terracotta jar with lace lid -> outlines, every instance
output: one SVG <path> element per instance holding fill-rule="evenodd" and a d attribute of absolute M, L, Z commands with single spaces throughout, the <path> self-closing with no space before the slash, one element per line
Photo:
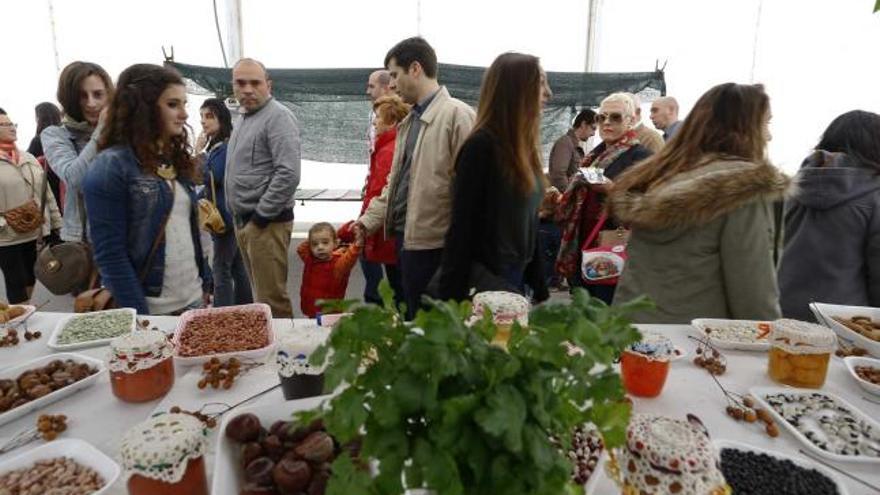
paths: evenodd
<path fill-rule="evenodd" d="M 175 375 L 173 363 L 173 348 L 163 332 L 156 330 L 139 330 L 115 339 L 110 344 L 111 353 L 108 365 L 112 391 L 119 399 L 129 402 L 144 402 L 163 397 L 173 386 Z"/>
<path fill-rule="evenodd" d="M 204 458 L 207 448 L 207 431 L 205 425 L 193 416 L 184 414 L 159 414 L 132 428 L 123 436 L 120 453 L 123 467 L 129 477 L 127 483 L 129 495 L 208 495 L 208 486 Z"/>

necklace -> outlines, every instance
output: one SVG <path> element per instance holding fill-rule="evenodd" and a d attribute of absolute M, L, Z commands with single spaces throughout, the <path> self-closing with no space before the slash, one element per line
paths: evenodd
<path fill-rule="evenodd" d="M 162 164 L 157 167 L 157 175 L 162 178 L 168 180 L 173 180 L 177 177 L 177 173 L 176 168 L 172 165 Z"/>

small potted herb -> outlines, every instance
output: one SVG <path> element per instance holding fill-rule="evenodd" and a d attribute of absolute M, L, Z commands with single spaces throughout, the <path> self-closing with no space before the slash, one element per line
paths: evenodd
<path fill-rule="evenodd" d="M 610 448 L 622 444 L 630 413 L 619 375 L 611 365 L 623 348 L 640 338 L 625 316 L 648 306 L 644 299 L 613 309 L 578 289 L 567 303 L 548 303 L 532 310 L 527 330 L 515 324 L 507 352 L 490 344 L 496 328 L 488 316 L 469 327 L 464 323 L 472 313 L 470 303 L 432 302 L 429 310 L 420 312 L 412 324 L 405 324 L 394 307 L 390 289 L 384 283 L 381 290 L 385 306 L 348 305 L 353 314 L 337 323 L 328 343 L 313 354 L 312 363 L 329 362 L 325 372 L 326 391 L 346 382 L 348 386 L 320 410 L 299 413 L 300 422 L 322 417 L 327 430 L 342 443 L 361 438 L 360 457 L 375 466 L 368 471 L 347 456 L 339 456 L 333 464 L 327 495 L 387 494 L 400 495 L 408 489 L 428 489 L 440 495 L 527 495 L 575 493 L 580 489 L 571 485 L 572 465 L 557 445 L 569 446 L 574 428 L 587 422 L 595 423 Z M 570 344 L 583 350 L 571 353 Z"/>

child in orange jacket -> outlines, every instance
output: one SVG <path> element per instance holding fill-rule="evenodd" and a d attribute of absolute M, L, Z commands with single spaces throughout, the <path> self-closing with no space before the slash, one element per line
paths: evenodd
<path fill-rule="evenodd" d="M 297 249 L 298 254 L 304 263 L 304 270 L 300 294 L 302 312 L 310 318 L 315 318 L 319 309 L 316 305 L 316 301 L 323 299 L 344 299 L 351 270 L 357 262 L 360 250 L 356 245 L 339 247 L 339 239 L 335 230 L 331 224 L 323 222 L 312 226 L 308 233 L 308 239 L 300 244 Z"/>

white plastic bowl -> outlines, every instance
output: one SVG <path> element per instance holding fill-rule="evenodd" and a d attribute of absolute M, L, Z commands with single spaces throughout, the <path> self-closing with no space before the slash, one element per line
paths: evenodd
<path fill-rule="evenodd" d="M 102 477 L 105 483 L 103 487 L 91 495 L 99 495 L 105 493 L 114 483 L 120 475 L 120 466 L 106 455 L 87 442 L 79 439 L 59 439 L 34 448 L 0 464 L 0 475 L 16 469 L 26 468 L 41 460 L 62 457 L 67 457 L 84 466 L 93 469 Z"/>
<path fill-rule="evenodd" d="M 823 323 L 834 331 L 841 338 L 853 344 L 866 350 L 873 356 L 880 358 L 880 341 L 875 341 L 864 336 L 852 330 L 832 318 L 837 317 L 846 319 L 856 316 L 864 316 L 869 317 L 874 321 L 880 320 L 880 308 L 853 306 L 837 305 L 821 303 L 811 303 L 810 308 L 819 321 Z"/>
<path fill-rule="evenodd" d="M 260 360 L 266 358 L 275 347 L 275 334 L 271 310 L 267 304 L 258 303 L 244 305 L 190 310 L 185 312 L 180 316 L 173 340 L 175 348 L 174 359 L 177 364 L 184 366 L 192 366 L 201 365 L 213 358 L 226 359 L 233 357 L 244 359 Z M 231 313 L 236 311 L 257 312 L 265 314 L 267 322 L 267 345 L 258 349 L 192 356 L 181 356 L 179 346 L 181 335 L 190 321 L 197 316 L 215 314 Z"/>
<path fill-rule="evenodd" d="M 865 390 L 872 394 L 880 395 L 880 385 L 874 384 L 859 377 L 855 370 L 856 366 L 869 366 L 880 369 L 880 359 L 857 356 L 851 356 L 844 358 L 844 362 L 854 380 Z"/>
<path fill-rule="evenodd" d="M 130 315 L 131 321 L 130 328 L 130 332 L 134 332 L 137 327 L 137 315 L 135 310 L 131 308 L 121 308 L 98 312 L 75 314 L 65 317 L 59 320 L 54 330 L 47 343 L 48 347 L 54 350 L 64 352 L 84 348 L 100 346 L 109 344 L 114 338 L 109 338 L 78 342 L 70 344 L 59 344 L 58 341 L 64 329 L 71 321 L 84 318 L 90 318 L 100 313 L 108 313 L 112 312 L 123 313 Z"/>

